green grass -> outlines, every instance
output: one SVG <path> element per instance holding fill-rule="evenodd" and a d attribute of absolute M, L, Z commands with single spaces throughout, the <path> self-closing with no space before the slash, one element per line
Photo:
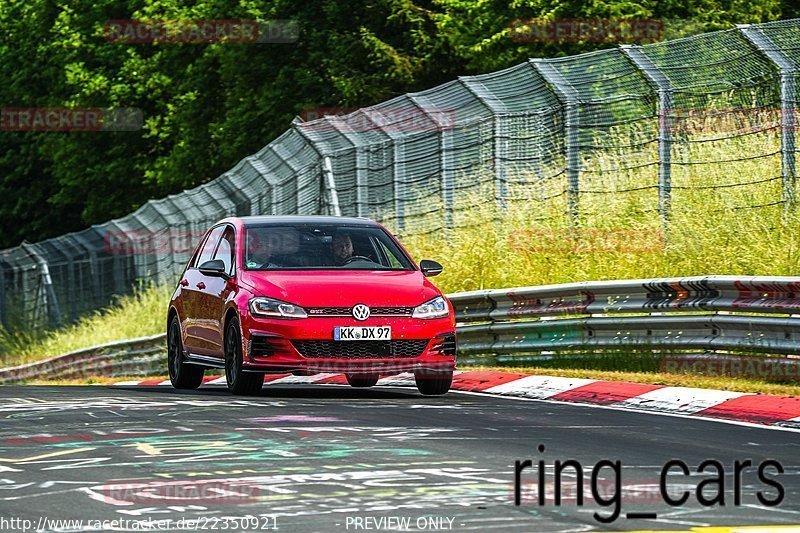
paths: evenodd
<path fill-rule="evenodd" d="M 415 234 L 436 226 L 442 211 L 410 221 L 403 242 L 416 257 L 439 260 L 446 268 L 436 282 L 446 292 L 571 282 L 575 281 L 713 275 L 800 275 L 800 241 L 796 236 L 800 221 L 797 211 L 785 213 L 782 205 L 752 208 L 781 200 L 781 163 L 778 155 L 730 163 L 672 166 L 672 213 L 668 231 L 664 231 L 657 209 L 657 190 L 653 188 L 615 193 L 599 193 L 606 190 L 622 191 L 657 183 L 657 166 L 648 166 L 628 171 L 599 173 L 612 167 L 613 160 L 584 160 L 579 203 L 579 228 L 569 228 L 564 174 L 537 186 L 534 176 L 520 176 L 526 184 L 509 187 L 509 200 L 505 209 L 496 206 L 491 174 L 462 176 L 460 186 L 477 183 L 455 206 L 455 227 L 465 227 L 446 236 Z M 694 144 L 673 154 L 673 161 L 711 161 L 771 153 L 781 148 L 779 136 L 765 134 L 730 140 Z M 625 161 L 629 166 L 658 159 L 653 153 L 644 153 Z M 730 187 L 685 189 L 680 187 L 706 187 L 766 180 L 772 181 Z M 558 169 L 543 169 L 545 176 L 557 173 Z"/>
<path fill-rule="evenodd" d="M 151 335 L 165 331 L 167 306 L 174 287 L 151 287 L 149 288 L 138 288 L 130 295 L 117 298 L 113 304 L 84 317 L 74 324 L 42 334 L 37 331 L 19 330 L 12 332 L 0 330 L 0 349 L 2 349 L 2 365 L 5 366 L 38 360 L 76 350 L 119 340 Z"/>
<path fill-rule="evenodd" d="M 599 191 L 623 191 L 657 183 L 657 166 L 646 166 L 630 170 L 612 171 L 618 159 L 599 157 L 582 161 L 580 227 L 571 227 L 566 212 L 566 175 L 544 181 L 524 172 L 516 176 L 523 183 L 509 186 L 506 207 L 497 206 L 492 173 L 488 170 L 458 176 L 457 186 L 469 189 L 454 207 L 454 221 L 459 230 L 425 235 L 420 232 L 441 227 L 442 209 L 408 220 L 402 241 L 416 259 L 436 259 L 444 265 L 444 273 L 433 281 L 445 292 L 596 280 L 705 275 L 800 275 L 800 248 L 797 237 L 800 218 L 797 212 L 785 213 L 782 205 L 757 208 L 749 207 L 773 203 L 781 197 L 781 179 L 715 189 L 703 187 L 758 181 L 781 176 L 780 157 L 773 156 L 728 163 L 681 165 L 689 161 L 716 161 L 776 152 L 781 147 L 778 131 L 733 139 L 677 145 L 673 152 L 673 207 L 669 229 L 665 234 L 657 210 L 657 191 L 653 188 L 612 193 Z M 171 287 L 142 289 L 69 327 L 43 335 L 21 332 L 0 334 L 3 364 L 34 360 L 101 343 L 163 332 L 166 307 Z M 566 372 L 599 378 L 609 372 L 635 371 L 621 378 L 654 382 L 668 379 L 656 371 L 642 371 L 642 360 L 619 357 L 614 368 L 550 368 L 542 373 Z M 698 377 L 694 386 L 725 388 L 794 391 L 793 385 L 767 384 L 761 382 Z M 657 159 L 655 143 L 625 155 L 625 165 L 632 166 Z M 556 175 L 558 168 L 541 168 L 541 175 Z M 420 200 L 428 211 L 433 204 L 428 198 Z M 669 377 L 673 384 L 688 377 Z M 409 213 L 414 207 L 414 201 L 406 205 Z"/>

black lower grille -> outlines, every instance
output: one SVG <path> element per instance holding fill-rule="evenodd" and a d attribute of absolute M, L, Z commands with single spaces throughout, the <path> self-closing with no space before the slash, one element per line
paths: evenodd
<path fill-rule="evenodd" d="M 455 356 L 457 347 L 456 346 L 456 339 L 455 335 L 449 335 L 443 338 L 441 346 L 441 354 L 448 356 Z"/>
<path fill-rule="evenodd" d="M 428 344 L 428 340 L 403 340 L 381 341 L 345 341 L 312 340 L 308 341 L 292 341 L 295 347 L 302 356 L 309 358 L 339 358 L 350 359 L 388 357 L 405 358 L 412 358 L 420 356 Z"/>
<path fill-rule="evenodd" d="M 272 345 L 269 341 L 270 337 L 262 335 L 253 335 L 251 339 L 250 354 L 256 357 L 267 357 L 274 354 L 274 350 Z"/>

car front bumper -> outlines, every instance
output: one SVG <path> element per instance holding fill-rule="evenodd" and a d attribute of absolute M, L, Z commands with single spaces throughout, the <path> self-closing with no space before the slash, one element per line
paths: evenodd
<path fill-rule="evenodd" d="M 314 317 L 300 320 L 251 319 L 243 329 L 244 370 L 254 372 L 310 374 L 320 373 L 393 374 L 404 372 L 446 372 L 456 368 L 456 333 L 451 317 L 427 320 L 404 317 L 374 317 L 360 323 L 344 317 Z M 333 331 L 336 326 L 388 326 L 392 326 L 392 341 L 333 341 Z M 309 345 L 319 349 L 310 350 L 303 347 Z"/>

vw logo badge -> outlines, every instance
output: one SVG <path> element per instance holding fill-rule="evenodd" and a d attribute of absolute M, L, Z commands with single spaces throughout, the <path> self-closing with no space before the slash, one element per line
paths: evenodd
<path fill-rule="evenodd" d="M 353 307 L 352 312 L 353 317 L 357 320 L 363 321 L 369 318 L 370 314 L 370 308 L 363 304 L 358 304 Z"/>

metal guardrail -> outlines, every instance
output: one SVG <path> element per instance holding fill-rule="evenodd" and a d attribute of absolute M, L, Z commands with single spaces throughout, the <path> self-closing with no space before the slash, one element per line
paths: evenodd
<path fill-rule="evenodd" d="M 800 278 L 766 277 L 704 276 L 696 277 L 573 283 L 556 285 L 459 293 L 448 296 L 456 309 L 459 326 L 459 353 L 467 355 L 486 353 L 500 354 L 638 348 L 644 349 L 719 350 L 781 354 L 800 354 L 800 315 Z"/>
<path fill-rule="evenodd" d="M 675 278 L 573 283 L 556 285 L 467 292 L 448 295 L 456 310 L 460 355 L 469 356 L 484 354 L 508 355 L 544 352 L 581 352 L 601 350 L 639 349 L 744 352 L 770 354 L 800 354 L 800 278 L 770 277 L 706 276 Z M 148 337 L 120 341 L 73 352 L 41 361 L 0 370 L 0 384 L 43 378 L 76 378 L 100 375 L 106 376 L 166 374 L 165 333 Z"/>
<path fill-rule="evenodd" d="M 96 376 L 143 376 L 161 374 L 166 374 L 166 333 L 152 336 L 118 341 L 75 351 L 43 360 L 17 366 L 0 369 L 0 384 L 4 384 L 41 379 L 75 379 Z"/>

